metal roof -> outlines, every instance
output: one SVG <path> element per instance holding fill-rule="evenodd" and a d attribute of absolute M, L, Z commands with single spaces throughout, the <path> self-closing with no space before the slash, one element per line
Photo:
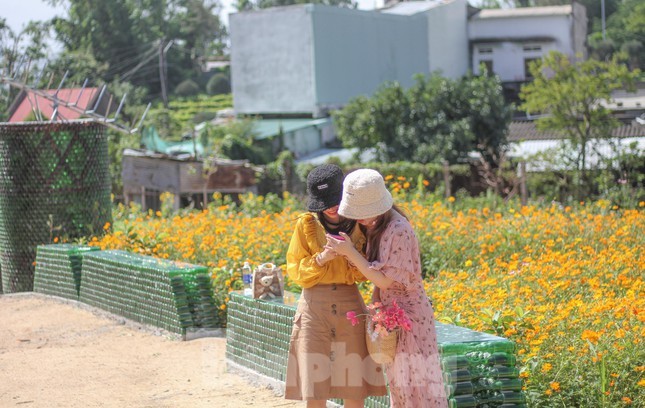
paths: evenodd
<path fill-rule="evenodd" d="M 572 14 L 572 5 L 563 5 L 561 6 L 531 7 L 500 9 L 483 9 L 478 13 L 474 15 L 471 19 L 488 19 L 505 18 L 528 17 L 544 16 L 563 15 L 568 15 Z"/>
<path fill-rule="evenodd" d="M 513 121 L 509 126 L 508 140 L 511 142 L 545 140 L 559 140 L 565 138 L 561 133 L 554 131 L 538 130 L 535 121 Z M 616 128 L 612 131 L 612 137 L 619 138 L 641 138 L 645 137 L 645 125 L 638 124 L 636 121 L 631 123 L 623 125 Z"/>
<path fill-rule="evenodd" d="M 272 137 L 278 135 L 281 128 L 283 133 L 288 133 L 313 126 L 318 126 L 327 124 L 331 122 L 331 118 L 320 118 L 318 119 L 261 119 L 254 121 L 255 140 L 260 140 Z"/>

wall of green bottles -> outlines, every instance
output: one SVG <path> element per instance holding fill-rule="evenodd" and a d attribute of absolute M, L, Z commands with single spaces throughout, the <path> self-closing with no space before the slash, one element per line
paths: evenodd
<path fill-rule="evenodd" d="M 500 337 L 455 326 L 436 323 L 437 335 L 445 386 L 450 408 L 520 408 L 526 406 L 526 399 L 522 389 L 522 383 L 516 366 L 515 347 L 514 343 Z M 232 362 L 279 381 L 285 381 L 288 350 L 293 318 L 296 306 L 295 301 L 291 300 L 285 302 L 281 299 L 266 301 L 255 300 L 240 293 L 232 292 L 228 306 L 226 358 Z M 389 408 L 389 397 L 369 397 L 365 402 L 365 408 Z"/>
<path fill-rule="evenodd" d="M 79 300 L 79 296 L 81 280 L 82 256 L 84 252 L 91 251 L 98 251 L 99 247 L 94 247 L 81 245 L 63 244 L 55 244 L 53 245 L 38 245 L 36 253 L 36 262 L 33 291 L 45 294 L 52 295 L 74 300 Z"/>
<path fill-rule="evenodd" d="M 34 264 L 37 246 L 52 242 L 53 237 L 64 236 L 71 238 L 87 236 L 100 231 L 105 224 L 111 220 L 111 212 L 108 146 L 103 124 L 89 121 L 72 121 L 61 123 L 38 122 L 20 123 L 0 123 L 0 255 L 2 291 L 6 293 L 29 291 L 33 290 Z"/>
<path fill-rule="evenodd" d="M 217 324 L 217 308 L 215 304 L 211 279 L 206 267 L 114 250 L 102 251 L 91 247 L 67 244 L 56 244 L 38 246 L 34 283 L 34 291 L 74 299 L 135 321 L 161 328 L 173 333 L 184 335 L 186 331 L 195 328 L 215 328 Z"/>

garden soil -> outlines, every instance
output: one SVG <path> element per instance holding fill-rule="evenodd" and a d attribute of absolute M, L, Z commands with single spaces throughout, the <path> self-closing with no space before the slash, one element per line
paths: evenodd
<path fill-rule="evenodd" d="M 249 407 L 305 407 L 304 403 L 285 400 L 270 389 L 239 372 L 227 370 L 225 360 L 225 337 L 204 337 L 183 342 L 165 332 L 141 325 L 80 303 L 32 293 L 22 294 L 0 295 L 0 407 L 49 408 L 59 407 L 74 408 L 107 407 L 130 408 L 148 407 L 152 408 Z"/>

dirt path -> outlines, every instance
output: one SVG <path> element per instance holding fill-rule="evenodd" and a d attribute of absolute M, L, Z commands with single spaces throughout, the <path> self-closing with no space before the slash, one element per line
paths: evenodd
<path fill-rule="evenodd" d="M 227 372 L 225 361 L 225 339 L 212 337 L 186 341 L 178 341 L 87 306 L 34 294 L 0 295 L 0 407 L 57 407 L 74 408 L 107 407 L 121 408 L 140 407 L 160 408 L 165 407 L 244 407 L 251 406 L 274 407 L 305 407 L 303 403 L 287 401 L 267 388 L 250 382 L 238 374 Z"/>

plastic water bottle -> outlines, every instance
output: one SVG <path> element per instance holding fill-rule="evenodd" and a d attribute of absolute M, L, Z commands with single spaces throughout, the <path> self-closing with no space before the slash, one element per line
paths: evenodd
<path fill-rule="evenodd" d="M 244 262 L 244 264 L 242 268 L 242 274 L 244 293 L 245 296 L 251 296 L 253 295 L 253 291 L 251 286 L 252 282 L 252 270 L 250 265 L 249 262 Z"/>

